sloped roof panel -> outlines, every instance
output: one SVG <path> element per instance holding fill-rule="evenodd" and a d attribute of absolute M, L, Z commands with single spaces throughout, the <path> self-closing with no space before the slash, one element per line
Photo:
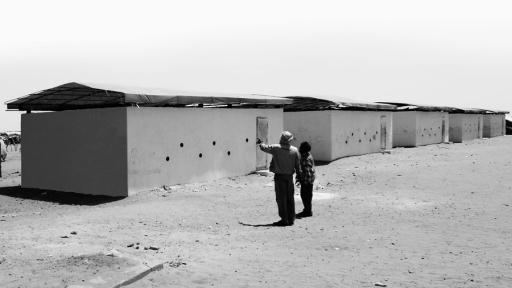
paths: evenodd
<path fill-rule="evenodd" d="M 26 110 L 53 111 L 91 108 L 125 106 L 133 105 L 158 107 L 159 106 L 179 106 L 200 104 L 209 105 L 249 105 L 247 104 L 280 106 L 293 102 L 285 98 L 264 95 L 250 94 L 222 93 L 200 92 L 123 86 L 91 83 L 82 83 L 72 82 L 31 94 L 21 98 L 16 99 L 7 103 L 7 109 Z"/>
<path fill-rule="evenodd" d="M 462 113 L 462 109 L 453 107 L 443 106 L 434 105 L 414 104 L 410 103 L 392 102 L 377 102 L 379 103 L 395 105 L 397 110 L 400 111 L 422 111 L 443 112 L 448 112 L 461 111 Z"/>
<path fill-rule="evenodd" d="M 465 108 L 444 106 L 430 105 L 423 105 L 407 103 L 391 102 L 377 102 L 380 103 L 391 104 L 396 106 L 398 111 L 437 111 L 453 113 L 472 114 L 505 114 L 510 113 L 507 111 L 491 110 L 487 109 L 473 108 Z"/>
<path fill-rule="evenodd" d="M 324 110 L 395 110 L 396 106 L 383 103 L 375 103 L 355 100 L 347 98 L 332 96 L 288 96 L 285 98 L 294 99 L 292 104 L 285 105 L 284 110 L 287 111 L 301 111 Z"/>

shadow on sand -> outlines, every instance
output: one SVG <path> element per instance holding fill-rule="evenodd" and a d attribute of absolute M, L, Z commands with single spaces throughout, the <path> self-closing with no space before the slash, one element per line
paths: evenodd
<path fill-rule="evenodd" d="M 95 195 L 87 195 L 75 193 L 46 190 L 23 188 L 19 186 L 11 186 L 9 187 L 0 187 L 0 195 L 16 198 L 34 200 L 56 203 L 63 205 L 83 205 L 92 206 L 116 201 L 126 198 L 124 197 L 114 197 Z"/>
<path fill-rule="evenodd" d="M 243 226 L 258 227 L 279 227 L 281 226 L 274 224 L 276 223 L 260 224 L 254 224 L 244 223 L 240 221 L 239 220 L 239 224 Z"/>
<path fill-rule="evenodd" d="M 315 166 L 324 166 L 329 164 L 333 161 L 323 161 L 315 160 L 314 163 Z"/>

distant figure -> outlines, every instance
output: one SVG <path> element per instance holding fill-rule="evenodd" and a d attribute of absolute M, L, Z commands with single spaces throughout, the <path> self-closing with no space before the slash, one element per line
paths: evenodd
<path fill-rule="evenodd" d="M 7 152 L 5 142 L 2 140 L 0 140 L 0 161 L 3 162 L 6 160 Z"/>
<path fill-rule="evenodd" d="M 15 150 L 16 152 L 17 150 L 15 139 L 14 137 L 10 136 L 8 139 L 8 147 L 11 147 L 11 151 Z"/>
<path fill-rule="evenodd" d="M 294 190 L 293 175 L 295 173 L 300 174 L 299 154 L 296 147 L 291 146 L 290 142 L 293 138 L 293 135 L 289 131 L 284 131 L 281 136 L 279 144 L 267 145 L 262 143 L 260 139 L 257 139 L 257 143 L 260 147 L 261 150 L 272 155 L 273 156 L 269 168 L 271 172 L 275 173 L 274 177 L 276 200 L 278 207 L 278 213 L 281 219 L 281 220 L 272 224 L 278 226 L 290 226 L 294 224 L 295 216 Z"/>
<path fill-rule="evenodd" d="M 312 210 L 313 185 L 315 178 L 315 174 L 314 161 L 313 157 L 310 152 L 312 148 L 308 142 L 302 142 L 299 147 L 300 159 L 300 166 L 301 172 L 300 177 L 296 177 L 296 181 L 298 186 L 300 183 L 300 195 L 302 200 L 303 206 L 303 211 L 296 215 L 297 218 L 312 217 Z"/>

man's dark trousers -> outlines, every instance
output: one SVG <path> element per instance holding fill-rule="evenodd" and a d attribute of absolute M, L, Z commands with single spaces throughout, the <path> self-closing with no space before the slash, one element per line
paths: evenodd
<path fill-rule="evenodd" d="M 276 200 L 278 207 L 278 212 L 281 219 L 285 224 L 291 225 L 294 223 L 295 215 L 294 189 L 293 179 L 293 175 L 279 174 L 275 174 L 274 178 L 275 186 Z"/>

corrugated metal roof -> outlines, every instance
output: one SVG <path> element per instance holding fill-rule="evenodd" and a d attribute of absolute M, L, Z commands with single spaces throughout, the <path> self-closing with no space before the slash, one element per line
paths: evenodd
<path fill-rule="evenodd" d="M 406 103 L 398 102 L 377 102 L 379 103 L 395 105 L 396 106 L 398 111 L 421 111 L 442 112 L 448 112 L 462 110 L 458 108 L 445 106 L 430 105 L 418 104 Z"/>
<path fill-rule="evenodd" d="M 444 106 L 430 105 L 423 105 L 407 103 L 391 102 L 377 102 L 380 103 L 390 104 L 396 106 L 398 111 L 436 111 L 453 113 L 474 114 L 505 114 L 509 113 L 508 111 L 490 110 L 486 109 L 474 108 L 465 108 Z"/>
<path fill-rule="evenodd" d="M 335 96 L 286 96 L 286 98 L 293 99 L 293 103 L 284 106 L 284 111 L 302 111 L 325 110 L 394 110 L 397 108 L 393 105 L 381 103 L 375 103 L 355 100 L 347 98 Z"/>
<path fill-rule="evenodd" d="M 201 92 L 174 90 L 154 88 L 146 88 L 90 83 L 83 83 L 71 82 L 59 86 L 38 92 L 7 102 L 7 109 L 23 110 L 46 111 L 53 111 L 94 108 L 126 106 L 135 105 L 157 107 L 167 106 L 206 105 L 236 105 L 240 106 L 247 105 L 280 106 L 293 102 L 289 99 L 265 95 L 249 94 L 223 93 Z"/>
<path fill-rule="evenodd" d="M 458 109 L 458 110 L 451 112 L 450 110 L 450 113 L 454 113 L 473 114 L 506 114 L 510 112 L 506 111 L 492 110 L 477 108 L 456 108 L 454 109 Z"/>

